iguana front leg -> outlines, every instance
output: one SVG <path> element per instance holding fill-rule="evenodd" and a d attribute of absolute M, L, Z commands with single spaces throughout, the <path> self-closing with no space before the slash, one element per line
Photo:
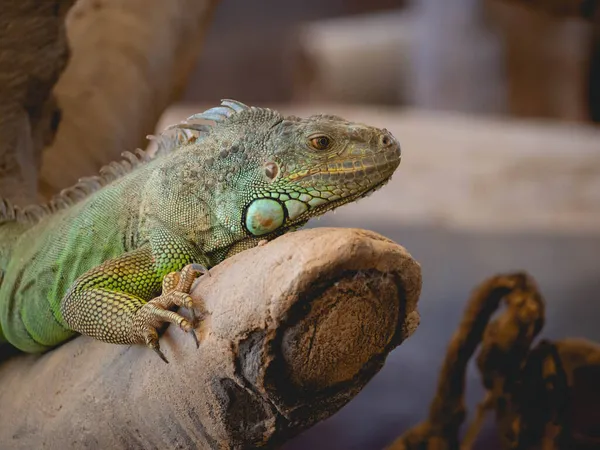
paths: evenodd
<path fill-rule="evenodd" d="M 197 275 L 207 270 L 199 264 L 193 264 L 190 257 L 181 252 L 181 249 L 169 248 L 177 253 L 176 259 L 167 252 L 157 259 L 153 257 L 151 249 L 147 246 L 125 254 L 120 257 L 110 260 L 80 276 L 66 294 L 61 304 L 62 317 L 69 328 L 75 331 L 109 343 L 122 344 L 144 344 L 156 351 L 164 361 L 168 362 L 160 349 L 157 329 L 166 322 L 175 324 L 187 332 L 191 332 L 196 340 L 192 322 L 171 310 L 175 306 L 191 308 L 192 302 L 189 292 L 193 282 Z M 162 295 L 159 295 L 162 286 Z"/>

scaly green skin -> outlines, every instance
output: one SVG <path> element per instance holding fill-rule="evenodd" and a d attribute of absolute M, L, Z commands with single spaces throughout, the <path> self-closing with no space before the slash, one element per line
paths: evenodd
<path fill-rule="evenodd" d="M 175 127 L 175 139 L 166 132 L 158 138 L 160 153 L 155 157 L 126 155 L 136 168 L 122 162 L 104 170 L 102 177 L 85 180 L 47 206 L 19 210 L 0 200 L 0 316 L 0 337 L 25 352 L 44 352 L 79 332 L 113 344 L 146 344 L 160 353 L 156 328 L 165 322 L 175 323 L 188 332 L 193 324 L 171 310 L 176 306 L 190 306 L 189 288 L 202 266 L 211 267 L 238 252 L 302 226 L 311 218 L 368 194 L 386 183 L 400 163 L 400 146 L 389 132 L 324 115 L 307 118 L 284 117 L 272 110 L 246 106 L 234 101 L 224 101 L 222 105 L 187 120 L 206 119 L 216 122 L 212 127 L 186 122 Z"/>

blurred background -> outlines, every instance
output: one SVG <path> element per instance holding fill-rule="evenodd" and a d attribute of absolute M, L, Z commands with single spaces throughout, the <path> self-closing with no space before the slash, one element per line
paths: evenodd
<path fill-rule="evenodd" d="M 448 341 L 457 326 L 470 291 L 484 279 L 502 271 L 526 270 L 537 280 L 548 304 L 544 338 L 584 337 L 600 342 L 600 130 L 600 3 L 592 0 L 173 0 L 80 0 L 36 2 L 28 0 L 0 3 L 0 89 L 11 82 L 12 90 L 0 90 L 0 193 L 18 202 L 51 195 L 136 146 L 147 145 L 142 137 L 229 98 L 299 116 L 324 112 L 389 129 L 401 142 L 403 161 L 392 182 L 367 199 L 345 207 L 308 226 L 361 227 L 384 234 L 407 248 L 422 265 L 424 285 L 420 302 L 421 324 L 415 334 L 392 353 L 383 369 L 355 399 L 332 417 L 287 443 L 286 450 L 379 450 L 425 417 Z M 472 366 L 468 374 L 468 408 L 471 413 L 483 394 L 478 373 Z M 38 64 L 35 78 L 7 75 L 13 61 Z M 51 14 L 67 24 L 47 27 L 54 46 L 34 42 L 46 22 Z M 491 418 L 476 448 L 499 449 Z M 51 91 L 59 108 L 31 104 Z M 7 52 L 9 45 L 30 45 L 21 52 Z M 66 58 L 64 28 L 70 47 L 70 59 Z M 42 65 L 51 56 L 59 62 L 56 66 Z M 19 26 L 4 26 L 2 21 L 21 21 Z M 8 40 L 2 33 L 23 33 Z M 21 131 L 33 130 L 30 142 Z"/>
<path fill-rule="evenodd" d="M 422 322 L 415 335 L 392 353 L 385 366 L 364 391 L 337 414 L 286 445 L 287 450 L 316 449 L 343 450 L 380 449 L 405 430 L 425 418 L 448 341 L 457 326 L 472 287 L 495 273 L 526 269 L 536 278 L 547 301 L 547 323 L 542 337 L 586 337 L 600 342 L 600 130 L 594 124 L 600 120 L 600 24 L 567 14 L 568 8 L 527 8 L 517 1 L 487 0 L 345 0 L 265 1 L 223 0 L 206 37 L 205 46 L 180 103 L 166 112 L 157 129 L 227 97 L 275 108 L 297 115 L 327 112 L 392 130 L 403 147 L 403 162 L 391 183 L 368 199 L 340 209 L 309 226 L 365 227 L 383 234 L 405 246 L 423 266 L 424 287 L 420 303 Z M 470 413 L 483 395 L 478 372 L 471 366 L 468 377 L 468 406 Z M 499 449 L 491 418 L 476 448 Z"/>
<path fill-rule="evenodd" d="M 326 0 L 309 0 L 298 2 L 287 0 L 263 0 L 258 4 L 241 0 L 224 0 L 219 5 L 206 37 L 205 46 L 185 92 L 184 102 L 218 102 L 222 93 L 251 102 L 338 102 L 348 104 L 370 104 L 411 107 L 506 116 L 551 118 L 573 121 L 598 121 L 598 49 L 593 23 L 559 14 L 581 2 L 571 0 L 537 1 L 542 4 L 563 3 L 563 8 L 526 8 L 522 6 L 537 2 L 513 0 Z"/>

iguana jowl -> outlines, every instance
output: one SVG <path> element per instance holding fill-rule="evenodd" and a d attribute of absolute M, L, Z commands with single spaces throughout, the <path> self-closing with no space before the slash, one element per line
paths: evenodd
<path fill-rule="evenodd" d="M 350 122 L 336 116 L 318 115 L 307 118 L 284 117 L 274 110 L 247 106 L 234 100 L 224 100 L 220 106 L 189 118 L 155 138 L 159 147 L 153 156 L 141 151 L 123 154 L 125 160 L 105 166 L 99 176 L 84 179 L 46 204 L 19 209 L 0 199 L 0 342 L 7 341 L 24 352 L 43 352 L 79 333 L 107 342 L 121 344 L 145 344 L 160 353 L 157 327 L 168 321 L 195 335 L 191 321 L 171 310 L 178 306 L 191 307 L 190 289 L 195 276 L 229 256 L 301 226 L 314 217 L 373 192 L 387 182 L 400 163 L 400 145 L 388 131 Z M 213 121 L 213 126 L 196 123 L 197 119 Z"/>

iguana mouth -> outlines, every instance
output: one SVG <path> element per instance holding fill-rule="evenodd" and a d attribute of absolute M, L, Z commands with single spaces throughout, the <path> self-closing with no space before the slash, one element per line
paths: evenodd
<path fill-rule="evenodd" d="M 400 147 L 397 144 L 393 149 L 389 149 L 367 156 L 349 159 L 345 161 L 331 162 L 325 165 L 321 165 L 310 169 L 294 173 L 288 176 L 287 181 L 290 181 L 306 189 L 315 189 L 315 185 L 333 184 L 340 179 L 346 179 L 350 180 L 361 179 L 369 180 L 373 176 L 384 179 L 390 177 L 399 165 L 401 161 Z"/>
<path fill-rule="evenodd" d="M 386 176 L 381 177 L 380 181 L 364 189 L 348 190 L 340 195 L 330 196 L 328 198 L 313 196 L 309 193 L 301 194 L 297 192 L 286 194 L 277 194 L 277 197 L 259 197 L 252 201 L 244 211 L 242 222 L 246 230 L 253 236 L 263 236 L 277 234 L 283 230 L 291 228 L 304 223 L 311 218 L 319 216 L 340 206 L 370 195 L 388 182 L 396 167 L 390 169 Z"/>
<path fill-rule="evenodd" d="M 294 184 L 299 188 L 289 200 L 281 202 L 286 211 L 285 226 L 293 226 L 310 218 L 318 216 L 345 204 L 350 203 L 373 193 L 387 183 L 399 165 L 401 160 L 399 144 L 394 143 L 393 148 L 389 148 L 374 155 L 356 160 L 316 167 L 296 178 Z M 332 184 L 335 188 L 331 189 Z"/>
<path fill-rule="evenodd" d="M 367 190 L 354 193 L 337 199 L 308 209 L 307 213 L 295 220 L 289 222 L 285 225 L 294 225 L 298 222 L 302 222 L 314 217 L 317 217 L 346 204 L 353 202 L 370 195 L 388 183 L 391 177 L 387 177 Z"/>

